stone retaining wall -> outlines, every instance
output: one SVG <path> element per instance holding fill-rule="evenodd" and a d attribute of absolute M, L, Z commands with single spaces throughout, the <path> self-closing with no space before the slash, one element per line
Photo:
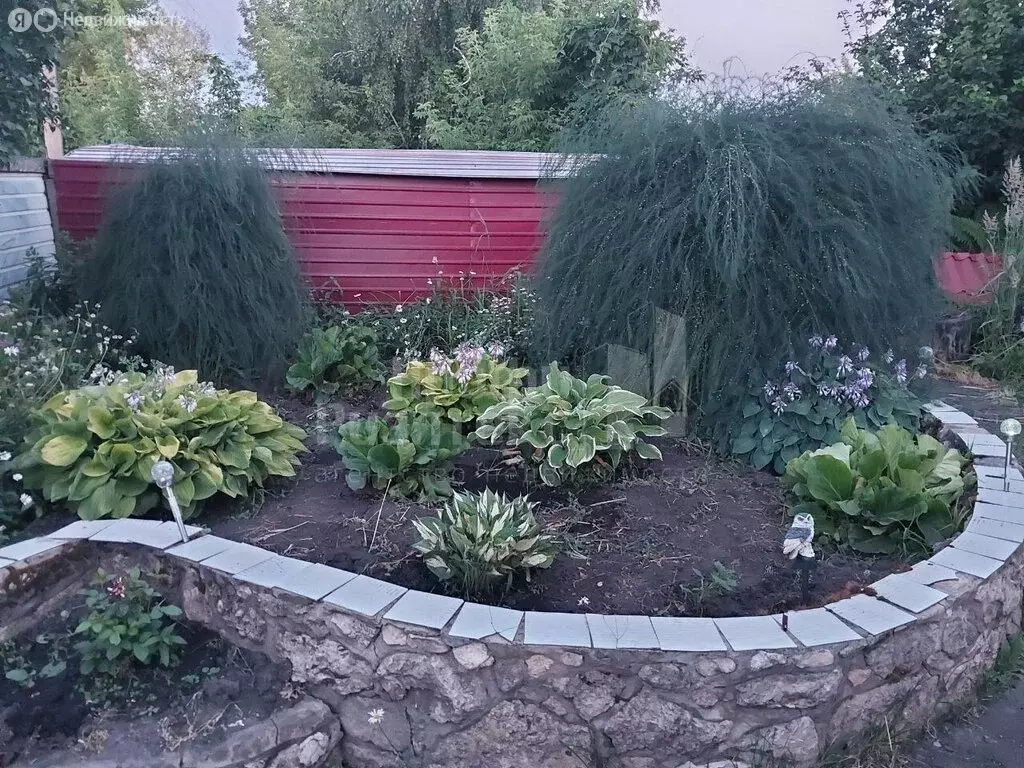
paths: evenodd
<path fill-rule="evenodd" d="M 93 552 L 110 547 L 153 559 L 175 572 L 185 614 L 239 644 L 292 663 L 292 680 L 332 707 L 343 726 L 342 753 L 348 768 L 419 766 L 426 768 L 699 768 L 752 762 L 754 755 L 772 755 L 779 765 L 812 766 L 825 747 L 845 744 L 886 723 L 892 728 L 921 726 L 969 696 L 1006 638 L 1020 631 L 1024 532 L 1024 476 L 1012 469 L 1009 491 L 1004 490 L 1001 441 L 980 429 L 968 416 L 939 403 L 929 407 L 943 423 L 948 437 L 963 441 L 975 452 L 980 496 L 966 533 L 925 563 L 876 583 L 878 598 L 859 595 L 819 609 L 774 616 L 712 620 L 532 613 L 480 606 L 274 555 L 257 548 L 206 535 L 174 547 L 170 524 L 131 520 L 77 523 L 49 537 L 0 551 L 0 558 L 28 560 L 7 566 L 14 571 L 32 566 L 33 556 L 57 547 Z"/>

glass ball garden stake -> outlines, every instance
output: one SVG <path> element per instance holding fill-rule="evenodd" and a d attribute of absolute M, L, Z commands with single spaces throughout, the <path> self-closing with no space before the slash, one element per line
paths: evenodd
<path fill-rule="evenodd" d="M 1009 491 L 1009 474 L 1011 466 L 1013 439 L 1022 432 L 1022 425 L 1018 420 L 1011 418 L 1001 421 L 1000 428 L 1001 433 L 1005 436 L 1007 445 L 1006 452 L 1004 470 L 1003 487 L 1004 491 Z"/>
<path fill-rule="evenodd" d="M 791 526 L 784 537 L 783 546 L 783 554 L 794 561 L 800 576 L 801 598 L 805 604 L 810 602 L 810 576 L 815 564 L 815 553 L 812 543 L 814 536 L 814 519 L 810 514 L 802 513 L 796 515 Z"/>
<path fill-rule="evenodd" d="M 182 542 L 188 542 L 188 535 L 179 505 L 173 491 L 174 473 L 174 467 L 170 462 L 160 461 L 155 464 L 151 472 L 152 480 L 162 491 L 170 507 L 181 536 Z"/>

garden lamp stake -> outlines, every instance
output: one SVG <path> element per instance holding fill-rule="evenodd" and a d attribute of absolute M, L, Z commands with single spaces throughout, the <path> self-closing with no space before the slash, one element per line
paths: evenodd
<path fill-rule="evenodd" d="M 170 462 L 164 461 L 159 461 L 154 466 L 151 472 L 152 480 L 162 491 L 170 507 L 181 536 L 182 542 L 187 542 L 189 538 L 178 502 L 173 492 L 174 468 Z"/>
<path fill-rule="evenodd" d="M 815 564 L 815 553 L 812 543 L 814 535 L 814 521 L 812 515 L 802 513 L 796 515 L 790 528 L 784 536 L 783 547 L 783 554 L 794 561 L 800 577 L 801 599 L 806 605 L 811 600 L 810 576 Z"/>
<path fill-rule="evenodd" d="M 1022 432 L 1022 425 L 1018 420 L 1010 418 L 1001 422 L 1000 426 L 1000 430 L 1006 439 L 1006 449 L 1003 484 L 1003 490 L 1007 493 L 1010 489 L 1009 473 L 1011 468 L 1012 448 L 1014 438 Z"/>

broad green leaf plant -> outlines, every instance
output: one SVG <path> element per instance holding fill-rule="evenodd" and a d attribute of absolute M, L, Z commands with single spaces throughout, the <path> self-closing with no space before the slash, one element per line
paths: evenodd
<path fill-rule="evenodd" d="M 658 437 L 667 432 L 659 423 L 673 414 L 669 408 L 649 405 L 646 397 L 607 383 L 607 377 L 595 374 L 584 381 L 573 376 L 552 363 L 544 385 L 527 389 L 523 394 L 488 408 L 480 417 L 475 438 L 495 444 L 502 441 L 519 449 L 525 459 L 537 468 L 541 481 L 547 486 L 558 486 L 564 483 L 611 476 L 625 455 L 635 453 L 643 459 L 660 460 L 663 456 L 656 446 L 644 441 L 643 437 Z"/>
<path fill-rule="evenodd" d="M 927 434 L 915 435 L 896 425 L 885 425 L 876 434 L 858 428 L 852 416 L 842 425 L 841 442 L 818 450 L 807 452 L 789 462 L 781 483 L 791 491 L 797 502 L 790 513 L 809 513 L 814 517 L 817 536 L 861 553 L 912 557 L 930 554 L 934 545 L 959 532 L 965 516 L 958 511 L 958 502 L 964 491 L 976 481 L 973 474 L 962 474 L 967 461 L 958 451 L 947 448 Z"/>
<path fill-rule="evenodd" d="M 519 574 L 529 580 L 531 569 L 548 568 L 559 551 L 556 537 L 542 531 L 533 513 L 536 504 L 521 496 L 511 499 L 487 490 L 481 493 L 456 494 L 432 517 L 415 520 L 413 524 L 419 537 L 412 547 L 422 554 L 425 565 L 442 582 L 454 582 L 466 597 L 492 594 L 501 586 L 508 587 Z"/>
<path fill-rule="evenodd" d="M 348 471 L 346 481 L 350 488 L 361 491 L 369 482 L 375 488 L 396 496 L 415 498 L 419 500 L 433 500 L 451 496 L 450 460 L 469 448 L 469 442 L 449 423 L 441 420 L 437 415 L 405 412 L 398 415 L 393 425 L 381 419 L 353 420 L 341 425 L 334 438 L 334 447 L 341 455 Z"/>
<path fill-rule="evenodd" d="M 16 461 L 27 489 L 38 489 L 49 502 L 66 502 L 82 519 L 119 518 L 141 515 L 160 504 L 160 493 L 151 480 L 152 467 L 160 460 L 168 460 L 175 466 L 174 492 L 186 518 L 197 514 L 203 502 L 219 492 L 231 497 L 245 496 L 252 486 L 261 486 L 270 476 L 294 476 L 299 453 L 304 452 L 304 431 L 284 421 L 252 392 L 219 390 L 198 381 L 197 372 L 159 368 L 149 373 L 99 373 L 95 384 L 57 394 L 31 414 L 33 426 Z"/>
<path fill-rule="evenodd" d="M 286 379 L 289 387 L 300 393 L 313 389 L 316 402 L 325 403 L 340 392 L 365 386 L 373 382 L 384 383 L 384 367 L 380 360 L 376 340 L 376 334 L 370 329 L 356 325 L 346 327 L 334 326 L 326 328 L 315 328 L 305 335 L 299 344 L 296 362 L 288 368 Z"/>
<path fill-rule="evenodd" d="M 503 351 L 500 345 L 491 344 L 487 348 L 467 343 L 459 346 L 450 358 L 433 349 L 429 361 L 413 361 L 408 364 L 405 372 L 388 381 L 389 398 L 383 405 L 388 410 L 401 413 L 406 411 L 437 416 L 456 424 L 472 423 L 489 407 L 519 394 L 521 384 L 529 369 L 511 367 L 498 360 Z"/>

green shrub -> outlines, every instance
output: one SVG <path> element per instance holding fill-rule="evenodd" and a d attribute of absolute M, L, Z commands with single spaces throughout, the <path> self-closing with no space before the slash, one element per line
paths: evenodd
<path fill-rule="evenodd" d="M 283 373 L 285 357 L 295 348 L 307 324 L 307 295 L 263 167 L 267 156 L 226 147 L 208 147 L 170 153 L 138 169 L 136 179 L 112 193 L 92 257 L 83 263 L 81 286 L 84 297 L 103 302 L 103 319 L 116 328 L 135 328 L 141 353 L 180 368 L 196 367 L 217 381 L 229 375 L 252 381 Z"/>
<path fill-rule="evenodd" d="M 782 481 L 798 501 L 791 514 L 808 513 L 814 517 L 816 536 L 866 554 L 926 555 L 932 553 L 932 546 L 956 533 L 964 521 L 955 506 L 969 481 L 973 483 L 973 476 L 963 477 L 962 472 L 967 460 L 957 451 L 945 448 L 939 441 L 925 434 L 915 435 L 896 425 L 885 425 L 876 434 L 857 428 L 854 418 L 848 418 L 841 430 L 842 442 L 799 456 L 788 463 Z"/>
<path fill-rule="evenodd" d="M 531 568 L 549 568 L 558 552 L 556 537 L 542 532 L 533 513 L 536 504 L 521 496 L 511 499 L 487 490 L 482 493 L 455 494 L 434 517 L 415 520 L 413 524 L 420 538 L 413 546 L 422 556 L 428 569 L 443 582 L 453 581 L 466 597 L 490 594 L 503 583 L 507 589 L 516 576 L 523 575 L 529 581 Z"/>
<path fill-rule="evenodd" d="M 874 357 L 864 345 L 852 344 L 845 351 L 834 336 L 815 335 L 809 339 L 807 352 L 802 359 L 786 362 L 777 378 L 767 379 L 752 375 L 746 389 L 733 393 L 743 404 L 732 428 L 721 437 L 720 448 L 751 463 L 757 470 L 768 466 L 780 475 L 785 471 L 786 463 L 806 451 L 836 442 L 840 436 L 839 430 L 846 418 L 852 416 L 859 427 L 875 430 L 889 422 L 917 433 L 921 421 L 922 401 L 909 386 L 926 378 L 932 355 L 931 348 L 921 348 L 916 368 L 909 369 L 906 359 L 896 360 L 891 350 Z"/>
<path fill-rule="evenodd" d="M 432 292 L 429 297 L 405 304 L 369 304 L 356 314 L 351 314 L 339 301 L 343 297 L 339 291 L 317 291 L 317 310 L 324 322 L 331 324 L 358 323 L 376 331 L 381 354 L 385 359 L 424 360 L 432 348 L 450 351 L 466 341 L 480 346 L 496 342 L 503 347 L 508 358 L 517 361 L 527 361 L 533 337 L 537 299 L 531 282 L 518 271 L 513 271 L 500 281 L 485 288 L 470 287 L 471 275 L 446 278 L 440 270 L 437 277 L 430 280 Z M 368 298 L 356 295 L 355 300 Z"/>
<path fill-rule="evenodd" d="M 33 427 L 15 464 L 24 474 L 25 487 L 40 490 L 49 502 L 64 501 L 84 519 L 140 515 L 160 504 L 160 496 L 150 477 L 155 462 L 165 459 L 175 464 L 174 492 L 186 517 L 194 516 L 205 500 L 220 492 L 232 497 L 244 496 L 252 485 L 261 486 L 269 476 L 294 476 L 298 453 L 304 451 L 302 430 L 283 421 L 252 392 L 217 390 L 211 385 L 198 383 L 196 371 L 174 373 L 173 369 L 158 369 L 150 373 L 102 373 L 95 384 L 57 394 L 32 414 Z"/>
<path fill-rule="evenodd" d="M 559 199 L 537 267 L 539 352 L 549 359 L 583 360 L 607 344 L 623 345 L 647 357 L 665 380 L 674 379 L 685 396 L 682 406 L 702 415 L 728 384 L 745 381 L 751 368 L 769 371 L 790 358 L 806 338 L 823 328 L 881 350 L 891 343 L 917 345 L 929 336 L 943 307 L 932 263 L 947 241 L 953 192 L 947 161 L 908 119 L 855 78 L 838 77 L 801 89 L 723 80 L 688 98 L 654 102 L 611 115 L 563 143 L 566 179 L 559 178 Z M 732 426 L 742 402 L 731 401 L 703 426 L 716 435 Z M 676 319 L 679 331 L 671 340 L 658 333 L 659 310 Z"/>
<path fill-rule="evenodd" d="M 671 415 L 670 409 L 648 405 L 647 398 L 607 383 L 607 377 L 594 375 L 584 382 L 552 363 L 545 383 L 539 387 L 529 388 L 521 395 L 488 408 L 480 417 L 474 437 L 494 444 L 502 440 L 524 452 L 526 460 L 536 466 L 543 483 L 550 486 L 613 474 L 624 455 L 633 452 L 645 459 L 662 459 L 660 449 L 640 439 L 666 434 L 659 422 Z"/>
<path fill-rule="evenodd" d="M 177 606 L 165 604 L 161 595 L 141 577 L 139 569 L 134 567 L 124 577 L 99 570 L 92 581 L 97 587 L 85 592 L 86 605 L 91 611 L 77 626 L 74 633 L 85 637 L 76 646 L 81 655 L 81 673 L 86 674 L 97 672 L 108 675 L 117 675 L 133 662 L 148 664 L 158 662 L 167 668 L 176 661 L 177 651 L 187 642 L 177 633 L 175 620 L 183 614 Z"/>
<path fill-rule="evenodd" d="M 381 419 L 358 420 L 347 422 L 339 428 L 334 439 L 334 447 L 341 455 L 347 469 L 347 484 L 354 490 L 362 490 L 369 481 L 375 488 L 399 496 L 430 500 L 450 496 L 452 492 L 450 477 L 450 460 L 468 449 L 469 443 L 451 424 L 434 415 L 405 412 L 397 416 L 393 425 Z"/>
<path fill-rule="evenodd" d="M 497 360 L 503 350 L 497 344 L 486 348 L 466 343 L 458 347 L 453 358 L 446 357 L 435 349 L 431 351 L 430 362 L 416 361 L 408 363 L 404 373 L 388 380 L 389 400 L 383 404 L 386 409 L 397 412 L 408 411 L 436 415 L 457 424 L 473 422 L 489 407 L 519 394 L 521 383 L 530 371 L 524 368 L 512 368 Z"/>
<path fill-rule="evenodd" d="M 374 332 L 364 327 L 353 325 L 346 327 L 315 328 L 305 335 L 299 345 L 296 362 L 288 369 L 286 378 L 289 386 L 300 393 L 313 388 L 316 401 L 323 404 L 339 392 L 361 387 L 372 382 L 382 383 L 384 379 L 384 370 L 379 358 Z"/>

